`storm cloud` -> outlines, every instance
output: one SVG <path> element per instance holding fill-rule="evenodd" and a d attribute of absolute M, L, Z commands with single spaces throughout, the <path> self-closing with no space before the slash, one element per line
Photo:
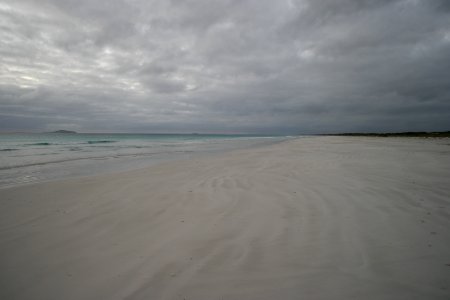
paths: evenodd
<path fill-rule="evenodd" d="M 227 0 L 175 0 L 159 1 L 137 0 L 22 0 L 8 1 L 0 0 L 0 129 L 4 131 L 71 129 L 86 132 L 185 132 L 310 133 L 356 131 L 450 130 L 450 1 L 440 0 L 340 0 L 251 0 L 247 1 Z"/>

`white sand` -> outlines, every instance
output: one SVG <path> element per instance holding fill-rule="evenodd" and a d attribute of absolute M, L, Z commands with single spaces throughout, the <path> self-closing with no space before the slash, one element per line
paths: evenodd
<path fill-rule="evenodd" d="M 382 138 L 318 137 L 300 139 L 258 149 L 237 151 L 217 156 L 179 162 L 169 162 L 143 170 L 110 175 L 46 183 L 0 190 L 0 299 L 273 299 L 450 299 L 450 140 Z"/>

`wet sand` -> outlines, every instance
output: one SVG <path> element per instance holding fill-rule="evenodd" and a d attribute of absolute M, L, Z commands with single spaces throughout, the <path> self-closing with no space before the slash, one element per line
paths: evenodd
<path fill-rule="evenodd" d="M 22 186 L 0 190 L 0 299 L 315 299 L 450 299 L 450 141 L 446 139 L 335 137 L 309 137 L 284 142 L 274 145 L 175 162 L 167 162 L 141 170 Z"/>

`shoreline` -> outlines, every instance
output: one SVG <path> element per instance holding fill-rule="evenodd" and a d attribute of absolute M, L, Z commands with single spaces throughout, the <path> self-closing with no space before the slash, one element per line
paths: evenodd
<path fill-rule="evenodd" d="M 65 176 L 62 178 L 55 178 L 43 179 L 38 181 L 17 183 L 6 185 L 0 185 L 0 190 L 8 189 L 12 188 L 44 183 L 64 181 L 74 179 L 92 178 L 92 177 L 112 175 L 126 173 L 145 169 L 160 165 L 160 164 L 190 160 L 198 158 L 203 158 L 219 156 L 236 151 L 256 149 L 262 147 L 266 147 L 295 140 L 306 138 L 334 137 L 353 138 L 374 138 L 389 137 L 393 139 L 397 138 L 402 139 L 413 139 L 426 141 L 435 140 L 445 141 L 448 137 L 424 136 L 380 136 L 376 134 L 360 135 L 334 134 L 326 134 L 322 135 L 287 136 L 282 140 L 278 140 L 255 145 L 248 145 L 240 148 L 236 148 L 217 150 L 209 152 L 195 152 L 187 154 L 181 154 L 168 158 L 150 159 L 145 164 L 145 166 L 140 166 L 119 168 L 107 171 L 99 171 L 96 173 L 91 174 L 71 175 Z M 85 158 L 77 158 L 72 160 L 64 161 L 62 162 L 83 161 L 88 161 L 96 158 L 89 157 Z M 33 166 L 39 165 L 56 164 L 61 163 L 58 161 L 32 165 Z"/>
<path fill-rule="evenodd" d="M 138 172 L 147 171 L 152 168 L 167 164 L 175 164 L 181 162 L 186 162 L 198 159 L 205 159 L 207 158 L 212 159 L 217 156 L 220 156 L 232 153 L 236 151 L 248 151 L 262 147 L 266 147 L 290 141 L 286 139 L 281 141 L 274 141 L 267 144 L 259 145 L 253 145 L 242 148 L 220 150 L 213 152 L 190 153 L 187 157 L 180 155 L 181 156 L 164 159 L 156 160 L 145 166 L 137 167 L 129 169 L 115 170 L 99 173 L 87 175 L 70 176 L 58 179 L 51 179 L 34 182 L 19 183 L 11 185 L 0 186 L 0 191 L 10 189 L 25 187 L 35 185 L 54 183 L 54 184 L 63 183 L 67 181 L 88 180 L 93 180 L 101 178 L 101 177 L 132 176 L 134 172 Z M 89 161 L 89 158 L 85 159 Z"/>
<path fill-rule="evenodd" d="M 450 158 L 449 144 L 442 141 L 393 139 L 385 140 L 349 137 L 313 137 L 290 140 L 251 149 L 242 149 L 184 160 L 164 162 L 142 169 L 0 189 L 0 298 L 13 299 L 271 299 L 277 297 L 284 299 L 347 299 L 352 298 L 381 299 L 447 299 L 450 295 L 450 237 L 446 233 L 450 225 L 450 189 L 448 185 Z"/>
<path fill-rule="evenodd" d="M 109 154 L 105 156 L 67 157 L 61 160 L 41 162 L 36 162 L 26 165 L 0 168 L 0 172 L 10 172 L 19 178 L 5 176 L 0 182 L 0 189 L 22 186 L 30 184 L 57 181 L 62 179 L 79 178 L 118 173 L 136 170 L 153 166 L 164 162 L 184 160 L 199 157 L 225 153 L 241 149 L 250 149 L 278 143 L 291 139 L 288 137 L 268 137 L 276 140 L 270 141 L 260 137 L 252 138 L 253 137 L 243 140 L 226 140 L 218 141 L 223 145 L 212 149 L 195 149 L 187 151 L 175 151 L 171 150 L 167 152 L 145 153 L 141 155 L 135 154 L 124 155 L 116 154 Z M 64 172 L 56 177 L 54 173 L 62 173 L 57 170 L 64 170 Z M 33 178 L 30 181 L 27 177 Z"/>

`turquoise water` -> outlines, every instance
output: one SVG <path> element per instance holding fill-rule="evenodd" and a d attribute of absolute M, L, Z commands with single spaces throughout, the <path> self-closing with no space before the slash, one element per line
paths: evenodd
<path fill-rule="evenodd" d="M 189 135 L 173 134 L 61 134 L 47 133 L 45 134 L 0 134 L 0 187 L 9 186 L 26 183 L 45 181 L 62 178 L 90 175 L 122 170 L 128 170 L 148 166 L 161 161 L 189 157 L 196 154 L 216 152 L 249 147 L 280 141 L 288 138 L 281 136 L 229 135 L 211 135 L 193 134 Z"/>

